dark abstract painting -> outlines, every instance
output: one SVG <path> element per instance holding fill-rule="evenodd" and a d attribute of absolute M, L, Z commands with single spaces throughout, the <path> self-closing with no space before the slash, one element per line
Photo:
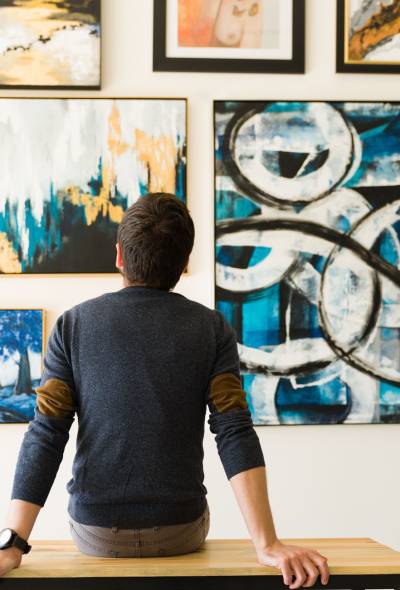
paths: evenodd
<path fill-rule="evenodd" d="M 29 87 L 64 88 L 100 88 L 101 77 L 100 66 L 100 41 L 101 37 L 100 22 L 100 0 L 0 0 L 0 87 L 7 88 Z"/>
<path fill-rule="evenodd" d="M 0 309 L 0 423 L 16 423 L 27 422 L 33 418 L 35 405 L 34 388 L 39 385 L 41 372 L 43 343 L 44 337 L 44 314 L 42 310 L 34 309 L 18 309 L 12 310 Z"/>
<path fill-rule="evenodd" d="M 115 273 L 115 245 L 117 228 L 125 210 L 144 193 L 162 191 L 175 193 L 181 200 L 186 200 L 186 100 L 175 99 L 0 99 L 0 273 L 14 274 L 29 273 Z"/>
<path fill-rule="evenodd" d="M 233 326 L 238 339 L 243 382 L 255 424 L 400 423 L 400 103 L 382 102 L 239 102 L 217 101 L 215 105 L 216 175 L 216 306 Z"/>

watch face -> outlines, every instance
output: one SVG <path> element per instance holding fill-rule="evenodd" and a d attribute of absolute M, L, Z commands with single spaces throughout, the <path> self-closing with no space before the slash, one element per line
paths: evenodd
<path fill-rule="evenodd" d="M 0 548 L 2 548 L 8 545 L 12 539 L 13 535 L 13 531 L 10 529 L 5 529 L 0 532 Z"/>

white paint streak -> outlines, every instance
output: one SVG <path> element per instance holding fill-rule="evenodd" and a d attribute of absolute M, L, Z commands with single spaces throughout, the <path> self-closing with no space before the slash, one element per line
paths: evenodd
<path fill-rule="evenodd" d="M 334 360 L 335 355 L 325 341 L 321 338 L 305 338 L 303 339 L 292 340 L 275 346 L 272 351 L 267 351 L 246 346 L 242 344 L 238 345 L 240 359 L 245 363 L 251 366 L 261 366 L 274 371 L 282 372 L 290 370 L 299 365 L 306 363 Z"/>
<path fill-rule="evenodd" d="M 258 425 L 262 424 L 266 425 L 279 424 L 279 420 L 276 409 L 275 400 L 275 395 L 280 379 L 276 377 L 272 377 L 259 374 L 255 376 L 251 386 L 250 393 L 254 411 Z"/>

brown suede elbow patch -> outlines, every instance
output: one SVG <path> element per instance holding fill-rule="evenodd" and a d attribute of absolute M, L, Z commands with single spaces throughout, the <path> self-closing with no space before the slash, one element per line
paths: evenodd
<path fill-rule="evenodd" d="M 60 418 L 71 417 L 74 415 L 76 408 L 70 387 L 63 381 L 58 379 L 49 379 L 43 386 L 36 389 L 38 411 L 47 416 Z"/>
<path fill-rule="evenodd" d="M 211 382 L 210 389 L 210 398 L 217 411 L 220 413 L 228 412 L 233 410 L 248 409 L 248 406 L 246 400 L 246 394 L 243 389 L 240 379 L 235 375 L 231 373 L 217 375 Z"/>

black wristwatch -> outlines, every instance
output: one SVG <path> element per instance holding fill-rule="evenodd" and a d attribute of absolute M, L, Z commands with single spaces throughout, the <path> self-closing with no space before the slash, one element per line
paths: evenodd
<path fill-rule="evenodd" d="M 29 545 L 27 541 L 21 538 L 14 530 L 6 528 L 0 531 L 0 550 L 4 550 L 13 547 L 20 549 L 24 554 L 28 554 L 31 549 L 31 545 Z"/>

